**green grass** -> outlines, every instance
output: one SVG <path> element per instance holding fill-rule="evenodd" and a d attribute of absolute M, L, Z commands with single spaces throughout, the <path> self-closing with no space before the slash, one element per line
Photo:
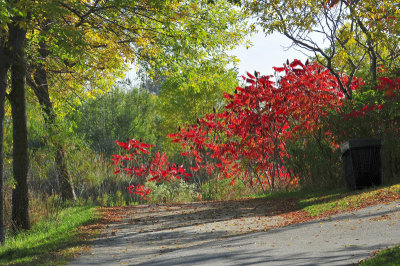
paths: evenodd
<path fill-rule="evenodd" d="M 252 195 L 252 198 L 279 199 L 293 199 L 297 201 L 296 206 L 298 210 L 301 210 L 307 213 L 311 216 L 315 216 L 327 214 L 334 212 L 347 210 L 359 207 L 369 202 L 378 202 L 394 196 L 400 192 L 400 184 L 399 184 L 389 186 L 375 187 L 362 190 L 351 191 L 344 188 L 332 190 L 309 190 L 289 191 L 275 192 L 263 194 Z"/>
<path fill-rule="evenodd" d="M 263 193 L 251 195 L 250 197 L 253 198 L 278 199 L 287 198 L 292 198 L 305 199 L 322 197 L 329 196 L 329 197 L 336 194 L 344 194 L 349 192 L 350 191 L 344 188 L 340 188 L 338 189 L 331 190 L 327 189 L 305 189 L 289 191 L 276 191 L 270 192 L 263 194 Z"/>
<path fill-rule="evenodd" d="M 6 240 L 6 245 L 0 248 L 0 265 L 27 264 L 41 264 L 46 265 L 53 264 L 61 264 L 66 262 L 68 252 L 63 253 L 65 256 L 61 255 L 63 250 L 71 249 L 75 246 L 82 244 L 79 231 L 77 229 L 82 225 L 96 221 L 95 207 L 89 206 L 75 206 L 63 209 L 56 215 L 45 220 L 41 221 L 34 225 L 31 230 L 21 232 L 14 237 L 8 237 Z M 58 257 L 54 255 L 58 253 Z"/>
<path fill-rule="evenodd" d="M 378 253 L 377 255 L 372 258 L 362 262 L 359 264 L 362 266 L 389 265 L 400 265 L 400 245 L 399 245 L 392 248 L 383 250 Z"/>
<path fill-rule="evenodd" d="M 331 194 L 321 195 L 314 197 L 308 197 L 299 199 L 298 204 L 299 208 L 313 216 L 328 214 L 332 212 L 342 211 L 355 208 L 360 207 L 369 203 L 383 201 L 389 199 L 394 196 L 400 192 L 400 185 L 396 184 L 391 186 L 381 187 L 355 191 L 332 192 Z"/>

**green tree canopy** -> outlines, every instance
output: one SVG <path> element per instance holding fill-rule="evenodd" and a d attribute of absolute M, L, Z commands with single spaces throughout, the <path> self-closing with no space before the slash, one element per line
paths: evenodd
<path fill-rule="evenodd" d="M 113 154 L 117 153 L 118 147 L 114 140 L 123 141 L 134 138 L 141 139 L 147 143 L 157 143 L 156 132 L 157 124 L 159 121 L 156 111 L 156 96 L 144 90 L 133 88 L 127 86 L 117 85 L 107 93 L 94 99 L 90 99 L 81 105 L 77 112 L 68 117 L 72 122 L 76 123 L 76 132 L 84 137 L 95 151 L 109 157 Z"/>
<path fill-rule="evenodd" d="M 263 27 L 266 33 L 280 32 L 293 41 L 294 45 L 313 53 L 318 61 L 326 66 L 336 77 L 340 84 L 342 90 L 349 98 L 353 97 L 349 86 L 356 72 L 368 64 L 371 81 L 376 82 L 377 77 L 377 69 L 379 65 L 392 65 L 400 55 L 400 51 L 398 47 L 399 38 L 399 14 L 398 10 L 399 2 L 370 0 L 366 1 L 347 1 L 343 0 L 335 1 L 294 1 L 290 0 L 286 1 L 269 0 L 267 1 L 246 1 L 246 6 L 258 19 L 259 24 Z M 348 81 L 344 80 L 341 71 L 346 71 Z"/>

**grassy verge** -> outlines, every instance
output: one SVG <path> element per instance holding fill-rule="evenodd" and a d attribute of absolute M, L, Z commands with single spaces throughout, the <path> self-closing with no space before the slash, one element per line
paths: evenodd
<path fill-rule="evenodd" d="M 350 210 L 380 203 L 389 202 L 400 198 L 399 196 L 400 188 L 400 184 L 390 186 L 377 188 L 373 188 L 357 191 L 336 191 L 328 194 L 308 197 L 300 199 L 297 204 L 300 208 L 311 216 L 323 216 L 343 211 Z"/>
<path fill-rule="evenodd" d="M 400 245 L 399 245 L 392 248 L 383 250 L 378 253 L 372 258 L 364 261 L 359 264 L 359 265 L 364 266 L 387 265 L 391 265 L 395 266 L 400 265 Z"/>
<path fill-rule="evenodd" d="M 8 237 L 6 241 L 6 245 L 0 248 L 0 265 L 29 264 L 57 265 L 65 263 L 76 251 L 84 247 L 84 236 L 88 232 L 79 231 L 78 228 L 83 225 L 94 222 L 97 219 L 95 209 L 97 208 L 90 206 L 76 206 L 63 209 L 56 215 L 45 220 L 39 222 L 30 230 L 20 233 L 14 237 Z"/>
<path fill-rule="evenodd" d="M 287 199 L 296 202 L 294 210 L 301 211 L 308 216 L 315 217 L 328 216 L 343 211 L 347 211 L 380 203 L 388 202 L 400 199 L 400 184 L 396 184 L 390 186 L 370 188 L 362 190 L 350 191 L 346 189 L 307 191 L 307 190 L 287 192 L 277 192 L 252 196 L 255 198 L 262 198 L 274 200 L 282 200 Z"/>

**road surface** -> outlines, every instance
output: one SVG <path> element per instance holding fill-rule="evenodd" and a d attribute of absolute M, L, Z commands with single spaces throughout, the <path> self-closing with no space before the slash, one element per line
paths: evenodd
<path fill-rule="evenodd" d="M 124 211 L 119 222 L 111 223 L 99 239 L 94 240 L 91 251 L 71 261 L 69 265 L 351 265 L 371 256 L 377 250 L 393 246 L 400 243 L 400 200 L 386 204 L 377 205 L 358 210 L 308 222 L 284 226 L 285 222 L 281 215 L 260 215 L 267 210 L 258 211 L 263 206 L 229 206 L 228 210 L 222 204 L 214 206 L 194 205 L 191 209 L 184 206 L 155 207 L 151 206 L 131 209 Z M 233 209 L 245 211 L 234 214 Z"/>

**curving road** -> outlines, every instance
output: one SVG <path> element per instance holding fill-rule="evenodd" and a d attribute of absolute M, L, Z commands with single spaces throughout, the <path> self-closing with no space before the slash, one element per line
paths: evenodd
<path fill-rule="evenodd" d="M 239 234 L 247 223 L 246 219 L 261 219 L 247 214 L 247 217 L 222 217 L 218 219 L 217 213 L 212 220 L 200 223 L 184 215 L 192 215 L 183 208 L 174 215 L 164 216 L 156 215 L 157 219 L 150 223 L 146 220 L 141 228 L 139 220 L 157 211 L 148 209 L 135 212 L 143 216 L 132 218 L 132 214 L 127 213 L 125 218 L 119 223 L 112 224 L 105 232 L 107 236 L 94 241 L 90 254 L 84 254 L 70 263 L 70 265 L 199 265 L 351 265 L 372 255 L 375 250 L 385 248 L 400 243 L 400 201 L 391 203 L 373 206 L 348 213 L 344 213 L 322 220 L 318 220 L 283 227 L 269 228 L 279 225 L 281 217 L 273 216 L 266 217 L 260 224 L 265 227 L 265 231 L 252 233 L 250 229 L 244 234 Z M 210 217 L 210 212 L 218 213 L 218 208 L 203 210 L 199 204 L 199 211 Z M 237 225 L 237 231 L 231 229 Z M 251 224 L 258 224 L 254 220 Z"/>

